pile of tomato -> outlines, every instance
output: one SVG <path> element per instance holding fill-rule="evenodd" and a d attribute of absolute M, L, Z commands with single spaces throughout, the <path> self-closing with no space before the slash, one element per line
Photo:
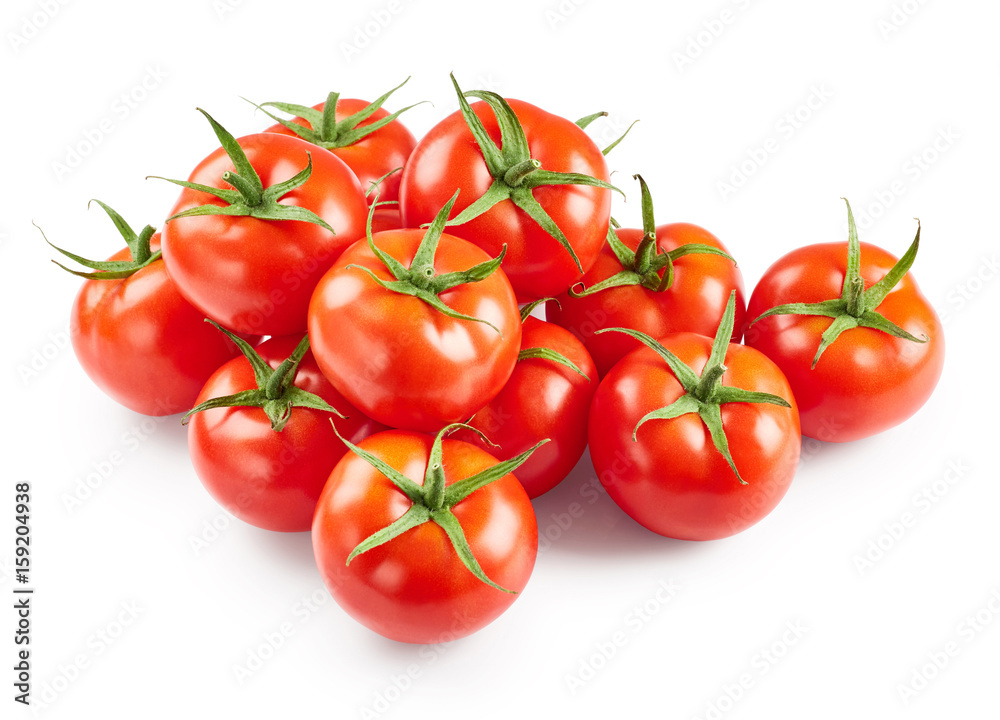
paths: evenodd
<path fill-rule="evenodd" d="M 746 303 L 741 273 L 731 251 L 708 230 L 688 223 L 656 224 L 650 189 L 637 174 L 643 227 L 622 229 L 610 215 L 614 185 L 603 152 L 585 130 L 601 113 L 573 121 L 489 91 L 463 92 L 452 76 L 460 107 L 418 140 L 384 104 L 396 88 L 371 102 L 330 95 L 314 107 L 275 102 L 259 106 L 276 124 L 239 139 L 201 110 L 221 145 L 179 181 L 180 195 L 160 231 L 149 225 L 137 233 L 110 207 L 100 202 L 128 246 L 101 263 L 55 248 L 87 270 L 70 270 L 86 279 L 72 310 L 72 343 L 84 371 L 115 401 L 146 415 L 186 414 L 191 462 L 203 485 L 225 510 L 255 526 L 281 532 L 311 531 L 316 562 L 332 596 L 347 613 L 383 636 L 406 642 L 436 642 L 470 634 L 498 617 L 525 587 L 535 563 L 538 531 L 531 500 L 559 485 L 589 448 L 595 471 L 608 494 L 629 516 L 658 535 L 707 541 L 736 534 L 765 517 L 785 495 L 798 464 L 802 435 L 834 443 L 867 437 L 904 421 L 928 399 L 942 371 L 944 345 L 941 324 L 910 274 L 921 231 L 901 259 L 859 241 L 848 203 L 849 241 L 800 247 L 769 267 Z"/>

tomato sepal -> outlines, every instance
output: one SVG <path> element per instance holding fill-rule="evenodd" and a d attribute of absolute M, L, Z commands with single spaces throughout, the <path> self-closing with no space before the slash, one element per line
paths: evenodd
<path fill-rule="evenodd" d="M 450 76 L 458 97 L 461 113 L 479 148 L 488 169 L 494 181 L 484 194 L 447 223 L 448 226 L 461 225 L 480 216 L 502 201 L 509 199 L 561 245 L 571 257 L 582 274 L 583 268 L 578 256 L 563 232 L 534 197 L 531 191 L 538 186 L 568 184 L 585 185 L 613 190 L 625 196 L 616 186 L 595 177 L 579 173 L 565 173 L 543 170 L 539 161 L 533 159 L 522 125 L 508 102 L 498 94 L 488 91 L 473 91 L 463 92 L 452 72 Z M 472 110 L 467 97 L 478 98 L 488 104 L 496 117 L 501 137 L 500 148 L 492 140 L 478 116 Z"/>
<path fill-rule="evenodd" d="M 54 260 L 51 261 L 64 270 L 78 277 L 95 280 L 123 279 L 131 276 L 141 269 L 160 259 L 161 251 L 151 252 L 151 239 L 155 233 L 155 228 L 147 224 L 138 234 L 131 228 L 121 215 L 100 200 L 93 199 L 89 202 L 96 202 L 109 216 L 127 245 L 131 259 L 126 261 L 93 261 L 61 248 L 50 242 L 41 227 L 35 225 L 48 245 L 66 257 L 81 265 L 94 271 L 90 273 L 71 269 Z"/>
<path fill-rule="evenodd" d="M 232 407 L 260 407 L 268 417 L 273 431 L 282 432 L 294 407 L 300 407 L 329 412 L 345 420 L 344 415 L 317 395 L 306 391 L 293 384 L 298 367 L 309 348 L 308 334 L 304 336 L 290 356 L 273 369 L 247 341 L 211 320 L 205 319 L 228 337 L 240 350 L 252 367 L 258 387 L 233 394 L 209 399 L 191 409 L 181 421 L 186 425 L 195 413 L 215 408 Z"/>
<path fill-rule="evenodd" d="M 395 120 L 403 113 L 427 101 L 418 102 L 403 108 L 363 127 L 357 127 L 381 108 L 385 101 L 397 90 L 408 82 L 408 78 L 361 109 L 338 122 L 335 116 L 335 109 L 340 96 L 338 92 L 329 92 L 322 111 L 307 106 L 281 102 L 266 102 L 259 105 L 247 100 L 251 104 L 300 138 L 325 149 L 335 149 L 347 147 L 356 143 Z M 264 108 L 271 107 L 283 112 L 298 116 L 309 122 L 310 127 L 277 116 Z"/>
<path fill-rule="evenodd" d="M 209 194 L 226 204 L 222 205 L 208 204 L 197 206 L 175 214 L 167 219 L 167 223 L 185 217 L 211 215 L 248 216 L 263 220 L 276 221 L 290 220 L 316 224 L 336 235 L 334 229 L 317 214 L 305 207 L 278 203 L 282 196 L 301 186 L 311 177 L 313 169 L 311 152 L 306 151 L 307 166 L 289 179 L 264 188 L 260 178 L 237 139 L 205 111 L 197 108 L 208 120 L 221 144 L 234 166 L 236 172 L 226 171 L 221 178 L 234 189 L 218 188 L 198 183 L 155 176 L 148 177 L 165 180 L 179 186 Z"/>
<path fill-rule="evenodd" d="M 492 581 L 485 573 L 471 549 L 460 522 L 451 509 L 480 489 L 506 476 L 526 461 L 534 451 L 548 440 L 543 440 L 527 451 L 509 460 L 497 464 L 446 487 L 442 459 L 442 442 L 445 435 L 458 428 L 469 429 L 487 440 L 480 431 L 463 423 L 453 423 L 441 429 L 436 435 L 429 454 L 423 484 L 419 485 L 374 455 L 343 438 L 334 425 L 334 430 L 351 452 L 367 462 L 384 476 L 413 503 L 404 514 L 390 524 L 367 537 L 350 552 L 346 560 L 347 567 L 358 556 L 390 541 L 406 532 L 427 522 L 433 522 L 443 529 L 461 562 L 475 577 L 489 586 L 506 593 L 518 594 Z"/>
<path fill-rule="evenodd" d="M 723 456 L 741 484 L 747 484 L 740 474 L 731 455 L 721 415 L 721 405 L 734 402 L 763 403 L 791 408 L 791 404 L 781 396 L 721 385 L 721 380 L 726 371 L 724 360 L 732 335 L 735 319 L 735 290 L 730 297 L 713 342 L 710 356 L 700 376 L 673 353 L 657 341 L 641 331 L 623 328 L 607 328 L 596 332 L 621 332 L 638 340 L 658 354 L 666 363 L 686 393 L 668 405 L 651 411 L 642 417 L 633 429 L 632 438 L 637 443 L 639 427 L 652 420 L 668 420 L 692 413 L 697 414 L 709 432 L 716 450 Z"/>
<path fill-rule="evenodd" d="M 640 174 L 632 176 L 639 181 L 641 191 L 643 236 L 634 252 L 617 235 L 615 231 L 619 224 L 612 219 L 609 225 L 606 241 L 622 266 L 622 271 L 588 287 L 578 282 L 567 291 L 571 298 L 586 297 L 612 288 L 637 285 L 653 292 L 664 292 L 672 287 L 674 278 L 673 262 L 684 256 L 694 254 L 708 254 L 722 256 L 736 264 L 735 259 L 723 250 L 703 243 L 688 243 L 666 252 L 662 251 L 657 244 L 655 229 L 656 225 L 651 194 L 646 183 Z"/>
<path fill-rule="evenodd" d="M 441 209 L 426 231 L 408 269 L 395 258 L 377 247 L 371 230 L 375 207 L 381 205 L 376 198 L 370 207 L 366 234 L 369 247 L 396 280 L 383 280 L 370 269 L 356 264 L 346 265 L 347 269 L 357 269 L 364 272 L 381 287 L 392 292 L 416 297 L 450 318 L 480 322 L 489 326 L 502 335 L 501 330 L 488 321 L 455 311 L 439 298 L 439 294 L 463 284 L 479 282 L 494 274 L 500 267 L 506 252 L 505 244 L 498 256 L 467 269 L 438 275 L 434 266 L 436 251 L 449 214 L 458 196 L 458 190 Z"/>
<path fill-rule="evenodd" d="M 769 309 L 751 321 L 748 327 L 767 317 L 779 315 L 805 315 L 830 317 L 834 320 L 823 333 L 811 366 L 814 369 L 825 351 L 844 331 L 858 327 L 870 328 L 911 342 L 928 343 L 929 337 L 918 338 L 897 325 L 878 312 L 877 308 L 891 291 L 910 270 L 918 252 L 921 228 L 919 218 L 915 238 L 905 253 L 881 279 L 866 290 L 860 271 L 860 242 L 852 210 L 847 198 L 843 198 L 847 206 L 849 235 L 847 264 L 841 297 L 815 303 L 787 303 Z"/>

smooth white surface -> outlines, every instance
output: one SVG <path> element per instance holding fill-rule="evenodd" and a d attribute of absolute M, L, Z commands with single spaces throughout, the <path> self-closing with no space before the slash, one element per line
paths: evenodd
<path fill-rule="evenodd" d="M 999 6 L 982 0 L 808 3 L 791 0 L 646 3 L 631 0 L 484 4 L 403 0 L 344 3 L 187 0 L 166 3 L 7 1 L 0 20 L 3 172 L 0 184 L 5 400 L 0 592 L 10 608 L 14 482 L 33 481 L 34 696 L 51 700 L 44 717 L 436 717 L 881 718 L 998 717 L 996 677 L 1000 664 L 1000 575 L 995 402 L 997 261 Z M 740 536 L 706 545 L 669 541 L 646 532 L 595 491 L 587 460 L 562 487 L 536 502 L 540 530 L 550 536 L 526 592 L 499 621 L 465 641 L 429 648 L 396 645 L 357 625 L 328 600 L 313 562 L 308 535 L 278 536 L 227 519 L 201 487 L 187 460 L 185 432 L 176 418 L 150 421 L 117 406 L 89 383 L 63 339 L 77 282 L 54 267 L 32 219 L 58 244 L 94 257 L 108 255 L 121 245 L 106 217 L 86 200 L 102 198 L 138 227 L 166 216 L 176 189 L 144 175 L 183 177 L 216 143 L 196 106 L 205 107 L 238 136 L 267 125 L 241 97 L 313 104 L 331 89 L 370 99 L 412 74 L 390 106 L 431 99 L 405 117 L 417 135 L 457 106 L 446 74 L 453 69 L 466 89 L 487 87 L 575 118 L 605 108 L 612 115 L 591 129 L 605 143 L 637 117 L 642 120 L 609 159 L 631 201 L 614 207 L 622 223 L 639 223 L 638 192 L 629 176 L 641 171 L 653 190 L 659 221 L 685 220 L 711 228 L 739 259 L 749 291 L 771 261 L 800 244 L 846 239 L 845 195 L 858 211 L 864 239 L 901 254 L 923 222 L 923 244 L 913 272 L 946 322 L 946 371 L 934 396 L 916 417 L 881 436 L 839 447 L 806 441 L 801 469 L 786 499 L 769 518 Z M 0 644 L 3 717 L 28 717 L 12 700 L 13 612 L 7 609 Z M 898 690 L 950 643 L 958 654 L 907 704 Z M 121 461 L 73 513 L 64 504 L 80 478 L 114 457 Z M 58 178 L 53 164 L 105 121 L 102 141 L 78 167 Z M 764 146 L 772 149 L 744 186 L 724 200 L 717 184 Z M 242 685 L 233 670 L 270 641 L 279 647 Z M 856 563 L 874 541 L 889 548 L 863 573 Z M 676 60 L 705 29 L 700 56 L 680 70 Z M 575 690 L 567 680 L 585 665 L 601 667 Z M 898 540 L 887 534 L 907 511 L 916 517 Z M 366 47 L 345 58 L 344 47 L 368 34 Z M 798 128 L 784 117 L 811 102 Z M 572 502 L 584 513 L 561 529 Z M 22 34 L 37 31 L 15 49 L 11 33 Z"/>

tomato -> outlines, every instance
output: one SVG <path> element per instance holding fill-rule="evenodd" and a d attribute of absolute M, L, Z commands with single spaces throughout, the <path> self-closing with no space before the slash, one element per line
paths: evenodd
<path fill-rule="evenodd" d="M 756 319 L 746 333 L 746 343 L 770 357 L 785 373 L 799 403 L 804 435 L 824 441 L 845 442 L 877 434 L 908 419 L 927 401 L 939 380 L 944 363 L 944 337 L 940 320 L 908 271 L 919 246 L 919 227 L 913 244 L 901 260 L 876 246 L 859 242 L 849 204 L 850 242 L 815 244 L 796 249 L 775 262 L 765 273 L 754 290 L 748 308 L 748 316 Z M 855 315 L 847 307 L 854 277 Z M 839 332 L 831 342 L 826 334 Z M 855 265 L 849 266 L 849 255 L 854 257 Z"/>
<path fill-rule="evenodd" d="M 535 452 L 517 471 L 516 476 L 532 499 L 550 490 L 566 477 L 583 454 L 587 444 L 587 420 L 590 403 L 598 384 L 596 368 L 584 346 L 569 331 L 528 315 L 523 322 L 519 359 L 510 377 L 498 395 L 469 421 L 469 425 L 481 431 L 493 444 L 484 443 L 477 434 L 459 429 L 453 437 L 481 446 L 497 458 L 508 459 L 523 452 L 545 438 L 551 440 Z"/>
<path fill-rule="evenodd" d="M 734 292 L 715 340 L 692 333 L 674 333 L 656 341 L 636 331 L 628 331 L 645 344 L 618 362 L 601 382 L 591 406 L 588 432 L 592 459 L 599 479 L 611 498 L 636 521 L 656 533 L 677 539 L 704 540 L 723 538 L 745 530 L 770 513 L 786 493 L 796 470 L 801 444 L 799 420 L 791 388 L 778 367 L 759 351 L 729 342 L 734 314 Z"/>
<path fill-rule="evenodd" d="M 74 351 L 85 372 L 100 389 L 117 402 L 134 411 L 147 415 L 162 416 L 190 410 L 207 377 L 238 352 L 227 340 L 205 322 L 202 314 L 183 298 L 172 281 L 160 256 L 160 235 L 149 225 L 138 236 L 113 209 L 97 200 L 116 224 L 129 246 L 114 254 L 106 263 L 94 263 L 61 250 L 63 254 L 97 271 L 93 273 L 74 273 L 87 278 L 76 297 L 71 313 L 70 336 Z"/>
<path fill-rule="evenodd" d="M 602 153 L 580 127 L 570 121 L 520 100 L 504 100 L 492 93 L 468 93 L 484 100 L 470 105 L 456 83 L 461 109 L 438 123 L 420 140 L 405 166 L 400 187 L 401 212 L 405 227 L 416 227 L 431 220 L 457 187 L 460 191 L 448 232 L 473 242 L 494 257 L 505 243 L 508 247 L 503 266 L 521 302 L 557 295 L 577 281 L 596 259 L 603 244 L 612 202 L 608 171 Z M 507 129 L 502 138 L 498 113 Z"/>
<path fill-rule="evenodd" d="M 163 232 L 163 257 L 181 293 L 206 316 L 239 332 L 267 335 L 295 334 L 305 331 L 307 304 L 317 281 L 345 248 L 364 235 L 368 211 L 365 196 L 353 172 L 337 157 L 302 140 L 273 133 L 263 133 L 235 139 L 212 121 L 223 147 L 212 153 L 196 167 L 176 204 Z M 212 212 L 232 212 L 225 207 L 230 203 L 254 215 L 188 214 L 206 206 Z M 252 186 L 257 175 L 264 190 L 235 191 L 230 188 Z M 225 197 L 215 197 L 208 189 Z M 263 198 L 258 205 L 253 198 Z"/>
<path fill-rule="evenodd" d="M 261 108 L 268 106 L 293 114 L 301 113 L 289 121 L 270 115 L 279 122 L 268 128 L 266 132 L 298 136 L 333 153 L 347 164 L 357 176 L 364 190 L 394 170 L 402 168 L 417 142 L 413 135 L 396 117 L 413 105 L 391 114 L 380 106 L 398 87 L 371 103 L 358 99 L 342 98 L 336 93 L 330 93 L 326 101 L 316 104 L 311 108 L 283 103 L 264 103 Z M 378 186 L 381 200 L 397 200 L 401 176 L 398 172 L 385 178 Z M 325 112 L 326 107 L 332 108 L 334 117 L 328 117 Z"/>
<path fill-rule="evenodd" d="M 188 440 L 191 462 L 204 487 L 223 508 L 245 522 L 268 530 L 295 532 L 310 530 L 316 502 L 331 471 L 347 450 L 331 424 L 331 419 L 341 434 L 356 442 L 386 427 L 372 421 L 344 399 L 321 373 L 310 352 L 305 351 L 292 376 L 294 387 L 323 401 L 304 402 L 288 393 L 277 400 L 280 410 L 269 413 L 261 406 L 227 406 L 218 400 L 241 393 L 242 402 L 246 402 L 246 392 L 260 389 L 258 374 L 248 357 L 234 358 L 212 374 L 198 398 L 198 407 L 209 402 L 209 406 L 190 415 Z M 294 336 L 269 339 L 251 351 L 259 355 L 255 362 L 274 371 L 294 353 L 302 338 Z M 324 402 L 347 417 L 338 417 L 321 407 Z M 276 416 L 280 430 L 273 429 Z"/>
<path fill-rule="evenodd" d="M 461 441 L 394 429 L 371 436 L 353 448 L 334 468 L 317 506 L 311 535 L 318 568 L 334 600 L 357 621 L 387 638 L 410 643 L 443 643 L 471 634 L 493 621 L 517 598 L 531 575 L 537 552 L 537 526 L 531 502 L 510 470 L 517 468 L 517 460 L 501 464 L 478 447 Z"/>
<path fill-rule="evenodd" d="M 482 250 L 460 238 L 440 233 L 449 204 L 445 207 L 428 231 L 409 229 L 381 232 L 348 248 L 318 284 L 309 309 L 309 333 L 319 366 L 337 389 L 367 415 L 391 427 L 433 431 L 453 422 L 466 420 L 498 394 L 515 366 L 521 334 L 520 318 L 513 290 L 499 266 L 500 257 L 491 260 Z"/>
<path fill-rule="evenodd" d="M 652 202 L 642 177 L 636 176 L 641 182 L 645 218 L 643 230 L 624 228 L 612 230 L 595 263 L 578 284 L 546 306 L 546 319 L 569 330 L 584 343 L 603 377 L 619 359 L 642 345 L 638 340 L 621 333 L 596 334 L 597 330 L 608 327 L 632 328 L 655 338 L 682 331 L 712 336 L 731 292 L 736 290 L 736 321 L 732 341 L 738 341 L 745 323 L 745 306 L 742 275 L 720 240 L 707 230 L 691 223 L 674 223 L 655 226 L 652 217 Z M 600 289 L 610 283 L 623 283 Z"/>

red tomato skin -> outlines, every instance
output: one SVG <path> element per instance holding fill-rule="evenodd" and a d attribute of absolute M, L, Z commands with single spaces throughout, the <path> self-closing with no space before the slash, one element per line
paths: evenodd
<path fill-rule="evenodd" d="M 876 309 L 885 317 L 918 338 L 929 337 L 928 343 L 916 343 L 867 328 L 845 330 L 824 352 L 815 368 L 811 367 L 823 333 L 833 320 L 822 316 L 771 316 L 748 328 L 744 342 L 769 356 L 784 371 L 799 403 L 803 435 L 826 442 L 847 442 L 867 437 L 896 426 L 914 414 L 928 400 L 941 375 L 944 359 L 944 334 L 938 317 L 909 272 Z M 847 244 L 842 242 L 806 246 L 789 252 L 766 271 L 752 294 L 747 315 L 751 320 L 774 306 L 791 302 L 811 303 L 840 297 L 846 272 Z M 861 273 L 867 288 L 882 278 L 896 262 L 896 257 L 876 246 L 861 242 Z"/>
<path fill-rule="evenodd" d="M 682 395 L 683 389 L 663 360 L 649 348 L 641 347 L 616 364 L 600 384 L 591 406 L 589 429 L 591 456 L 600 481 L 617 504 L 638 523 L 661 535 L 682 540 L 714 540 L 744 531 L 771 512 L 788 490 L 798 464 L 801 442 L 798 415 L 791 389 L 777 366 L 756 350 L 731 343 L 726 355 L 723 384 L 779 395 L 791 403 L 792 409 L 767 404 L 727 403 L 720 407 L 733 461 L 747 485 L 741 485 L 721 454 L 715 449 L 709 433 L 696 413 L 669 420 L 650 420 L 639 428 L 636 443 L 631 436 L 638 421 L 651 411 L 669 404 Z M 676 333 L 659 340 L 700 375 L 711 352 L 711 338 L 691 333 Z"/>
<path fill-rule="evenodd" d="M 253 407 L 215 408 L 193 414 L 189 424 L 189 452 L 195 471 L 205 488 L 224 509 L 245 522 L 264 529 L 283 532 L 302 532 L 310 529 L 317 500 L 332 469 L 348 449 L 333 432 L 331 419 L 342 435 L 353 443 L 386 428 L 367 417 L 344 399 L 321 373 L 311 354 L 307 352 L 298 369 L 295 385 L 322 398 L 348 417 L 343 419 L 327 412 L 299 407 L 292 408 L 290 417 L 282 432 L 275 432 L 262 409 Z M 222 366 L 208 381 L 198 399 L 198 403 L 258 387 L 250 363 L 241 355 Z M 293 336 L 269 339 L 255 349 L 274 369 L 292 353 L 301 338 Z"/>
<path fill-rule="evenodd" d="M 457 111 L 432 128 L 418 143 L 404 169 L 400 189 L 400 204 L 404 226 L 415 227 L 430 222 L 458 188 L 460 192 L 450 216 L 454 217 L 486 192 L 493 181 L 478 146 L 461 115 Z M 503 266 L 521 302 L 559 295 L 582 276 L 568 252 L 510 200 L 505 200 L 471 222 L 447 228 L 447 232 L 477 244 L 494 258 L 508 244 Z M 588 174 L 608 183 L 609 175 L 602 153 L 584 131 L 573 123 L 523 101 L 508 100 L 524 129 L 532 157 L 540 161 L 544 170 Z M 607 189 L 578 185 L 540 186 L 533 191 L 533 195 L 565 234 L 586 272 L 596 259 L 606 236 L 611 206 L 611 191 Z M 499 128 L 492 110 L 482 101 L 470 105 L 496 143 L 500 142 Z"/>
<path fill-rule="evenodd" d="M 516 470 L 515 474 L 530 498 L 536 498 L 558 485 L 570 472 L 583 454 L 587 444 L 587 420 L 590 403 L 598 385 L 597 371 L 584 346 L 567 330 L 530 316 L 523 324 L 521 350 L 540 347 L 554 350 L 570 360 L 588 377 L 589 381 L 567 367 L 545 359 L 519 360 L 510 378 L 496 397 L 468 422 L 499 448 L 486 445 L 476 433 L 461 429 L 450 437 L 478 445 L 501 460 L 507 460 L 528 450 L 546 437 L 550 441 L 537 449 L 528 460 Z"/>
<path fill-rule="evenodd" d="M 520 317 L 514 294 L 501 269 L 481 282 L 464 284 L 440 294 L 440 299 L 455 311 L 490 321 L 500 332 L 483 323 L 449 318 L 417 298 L 383 290 L 363 271 L 347 265 L 365 266 L 385 281 L 394 279 L 364 240 L 347 250 L 317 285 L 309 310 L 309 335 L 318 364 L 339 392 L 369 416 L 391 427 L 433 432 L 450 423 L 466 421 L 499 392 L 515 367 L 521 334 Z M 464 270 L 488 259 L 484 251 L 465 241 L 443 233 L 434 266 L 439 274 Z M 373 235 L 375 244 L 408 268 L 424 234 L 424 230 L 406 229 Z"/>
<path fill-rule="evenodd" d="M 333 470 L 317 506 L 312 532 L 314 552 L 321 575 L 334 600 L 357 621 L 385 637 L 404 643 L 444 643 L 470 634 L 486 626 L 506 610 L 519 595 L 506 593 L 482 583 L 462 564 L 442 528 L 430 521 L 354 558 L 348 567 L 346 559 L 355 547 L 373 533 L 390 524 L 410 508 L 411 502 L 392 483 L 355 454 L 347 453 Z M 501 586 L 520 593 L 527 584 L 537 555 L 537 525 L 530 501 L 513 475 L 507 475 L 472 494 L 453 508 L 473 552 L 486 575 Z M 413 432 L 392 430 L 364 439 L 359 445 L 421 485 L 433 437 Z M 446 438 L 442 443 L 446 485 L 496 464 L 496 459 L 474 445 Z"/>
<path fill-rule="evenodd" d="M 278 202 L 309 208 L 334 228 L 336 235 L 316 224 L 292 220 L 275 221 L 214 215 L 179 218 L 168 222 L 163 234 L 163 257 L 181 293 L 207 316 L 236 332 L 277 336 L 304 332 L 310 294 L 321 276 L 346 247 L 364 235 L 367 218 L 367 202 L 355 175 L 337 156 L 297 138 L 273 133 L 262 133 L 238 139 L 265 187 L 289 179 L 305 167 L 311 154 L 314 172 L 305 184 L 289 192 Z M 234 167 L 221 147 L 200 163 L 189 177 L 192 182 L 215 187 L 228 187 L 221 179 L 222 173 Z M 224 204 L 207 193 L 183 188 L 171 215 L 204 204 Z"/>
<path fill-rule="evenodd" d="M 100 389 L 117 402 L 138 413 L 153 416 L 165 416 L 190 409 L 205 382 L 214 371 L 238 352 L 224 336 L 204 321 L 204 316 L 183 298 L 170 278 L 162 261 L 155 261 L 126 279 L 86 280 L 77 295 L 71 312 L 70 335 L 74 351 L 85 372 Z M 108 259 L 114 261 L 130 260 L 129 250 L 124 248 Z M 151 238 L 151 250 L 156 253 L 160 244 L 159 233 Z"/>
<path fill-rule="evenodd" d="M 546 319 L 569 330 L 584 343 L 602 378 L 618 360 L 643 344 L 621 333 L 595 334 L 597 330 L 610 327 L 622 327 L 641 331 L 655 338 L 678 332 L 691 332 L 713 337 L 732 290 L 737 292 L 733 342 L 738 342 L 745 322 L 744 284 L 741 272 L 733 262 L 723 257 L 707 254 L 694 254 L 680 257 L 674 264 L 674 279 L 670 288 L 663 292 L 652 292 L 640 286 L 612 288 L 583 298 L 574 298 L 564 293 L 546 305 Z M 671 223 L 655 227 L 658 247 L 665 253 L 690 242 L 710 245 L 731 254 L 718 238 L 704 228 L 688 223 Z M 623 268 L 609 245 L 605 244 L 596 262 L 581 280 L 588 288 L 618 273 Z M 619 229 L 616 234 L 634 252 L 644 235 L 639 229 Z"/>
<path fill-rule="evenodd" d="M 389 172 L 403 167 L 417 143 L 416 139 L 398 118 L 350 146 L 328 149 L 347 164 L 359 179 L 362 188 L 366 193 L 373 182 L 377 181 Z M 397 200 L 402 172 L 396 172 L 385 179 L 379 186 L 379 199 L 384 201 Z M 339 120 L 361 110 L 368 105 L 369 101 L 350 98 L 344 98 L 337 101 L 335 116 Z M 384 107 L 378 109 L 366 120 L 357 125 L 362 128 L 388 116 L 389 112 Z M 292 131 L 277 123 L 264 132 L 291 135 Z M 325 101 L 312 106 L 315 110 L 323 111 Z M 291 120 L 301 125 L 309 126 L 301 117 Z"/>

